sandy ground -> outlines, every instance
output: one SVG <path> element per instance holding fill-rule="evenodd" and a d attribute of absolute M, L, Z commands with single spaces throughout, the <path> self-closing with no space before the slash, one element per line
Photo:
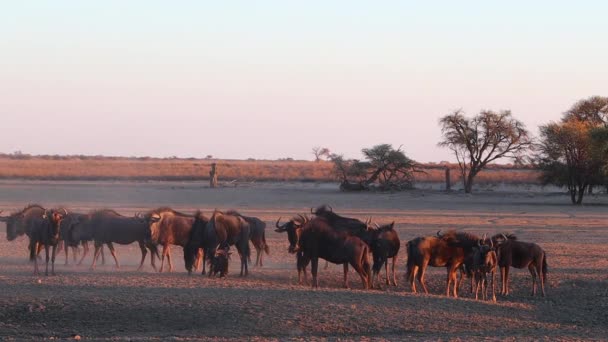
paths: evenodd
<path fill-rule="evenodd" d="M 236 208 L 247 214 L 259 216 L 268 223 L 267 236 L 271 251 L 263 268 L 252 268 L 249 278 L 237 276 L 237 262 L 233 260 L 228 279 L 211 279 L 198 275 L 188 276 L 184 270 L 181 247 L 174 248 L 172 253 L 176 268 L 173 273 L 155 274 L 148 263 L 144 272 L 135 272 L 140 250 L 134 245 L 118 247 L 118 254 L 123 268 L 117 270 L 109 263 L 92 272 L 85 266 L 64 265 L 64 255 L 58 256 L 57 277 L 32 276 L 33 266 L 27 261 L 26 238 L 11 242 L 0 240 L 0 339 L 66 339 L 78 335 L 84 339 L 179 340 L 199 339 L 350 340 L 370 339 L 377 340 L 497 339 L 502 340 L 604 340 L 608 338 L 608 197 L 602 195 L 589 198 L 586 206 L 572 207 L 564 194 L 519 192 L 481 192 L 472 196 L 427 191 L 387 194 L 345 194 L 326 184 L 251 184 L 234 188 L 208 189 L 201 183 L 28 182 L 1 181 L 0 186 L 0 209 L 12 211 L 30 202 L 38 202 L 46 206 L 63 205 L 78 212 L 108 206 L 127 214 L 162 205 L 186 211 Z M 463 285 L 460 299 L 444 297 L 445 268 L 430 269 L 427 278 L 431 295 L 411 294 L 404 282 L 405 252 L 400 253 L 398 264 L 399 287 L 380 290 L 363 291 L 357 275 L 351 271 L 351 290 L 341 288 L 342 267 L 335 264 L 320 272 L 321 288 L 317 290 L 298 285 L 294 257 L 288 254 L 286 237 L 271 230 L 278 216 L 288 217 L 323 203 L 330 203 L 337 212 L 364 219 L 369 216 L 379 223 L 395 221 L 402 243 L 417 236 L 434 234 L 439 229 L 456 228 L 478 233 L 514 232 L 522 240 L 537 242 L 547 251 L 549 267 L 547 297 L 530 297 L 530 278 L 527 270 L 512 270 L 512 295 L 507 298 L 499 296 L 498 303 L 475 301 Z M 0 234 L 4 235 L 4 225 L 0 225 Z"/>

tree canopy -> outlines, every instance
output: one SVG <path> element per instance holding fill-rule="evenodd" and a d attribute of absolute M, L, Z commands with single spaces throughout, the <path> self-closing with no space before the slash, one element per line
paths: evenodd
<path fill-rule="evenodd" d="M 438 146 L 446 147 L 453 151 L 457 159 L 466 194 L 472 192 L 472 186 L 476 175 L 490 163 L 502 158 L 511 158 L 518 162 L 532 144 L 529 134 L 522 122 L 513 118 L 511 112 L 507 110 L 497 112 L 486 110 L 471 118 L 465 117 L 462 110 L 458 110 L 441 118 L 440 123 L 442 129 L 443 139 Z"/>

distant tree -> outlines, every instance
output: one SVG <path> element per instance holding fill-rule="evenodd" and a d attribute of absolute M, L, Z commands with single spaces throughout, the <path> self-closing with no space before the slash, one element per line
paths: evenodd
<path fill-rule="evenodd" d="M 315 146 L 314 148 L 313 146 L 312 152 L 315 157 L 315 162 L 320 162 L 322 157 L 329 158 L 330 158 L 330 154 L 331 154 L 329 149 L 324 147 Z"/>
<path fill-rule="evenodd" d="M 446 147 L 453 151 L 458 162 L 464 187 L 466 193 L 471 193 L 475 176 L 490 163 L 502 158 L 509 158 L 517 160 L 523 157 L 525 152 L 530 148 L 532 141 L 523 123 L 513 118 L 509 110 L 497 112 L 489 111 L 482 111 L 476 116 L 472 118 L 466 118 L 460 109 L 441 118 L 440 123 L 442 129 L 443 139 L 438 146 Z"/>
<path fill-rule="evenodd" d="M 606 185 L 608 178 L 608 116 L 608 98 L 593 97 L 574 104 L 571 109 L 564 113 L 561 121 L 557 123 L 550 123 L 540 127 L 541 135 L 536 162 L 542 173 L 541 179 L 544 184 L 553 184 L 559 186 L 565 186 L 568 190 L 573 204 L 582 204 L 585 193 L 591 190 L 594 185 Z"/>
<path fill-rule="evenodd" d="M 345 160 L 342 155 L 331 154 L 330 158 L 334 164 L 334 172 L 341 182 L 341 190 L 368 190 L 372 184 L 376 184 L 380 190 L 400 190 L 410 188 L 413 186 L 415 172 L 419 172 L 417 163 L 406 156 L 401 149 L 394 149 L 390 144 L 381 144 L 373 147 L 363 149 L 362 152 L 365 157 L 364 161 L 355 159 Z"/>

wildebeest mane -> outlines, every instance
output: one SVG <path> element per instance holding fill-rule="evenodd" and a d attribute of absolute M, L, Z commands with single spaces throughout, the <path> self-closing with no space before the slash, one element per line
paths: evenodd
<path fill-rule="evenodd" d="M 92 216 L 96 216 L 100 215 L 104 213 L 108 213 L 116 215 L 116 216 L 125 217 L 125 216 L 119 213 L 113 209 L 105 208 L 101 208 L 103 209 L 97 209 L 91 210 L 89 214 Z"/>
<path fill-rule="evenodd" d="M 322 205 L 315 210 L 314 214 L 319 217 L 326 219 L 330 226 L 340 229 L 345 229 L 353 232 L 362 231 L 367 229 L 367 225 L 361 221 L 357 219 L 344 217 L 339 215 L 335 213 L 326 205 Z"/>
<path fill-rule="evenodd" d="M 458 231 L 451 229 L 445 233 L 440 236 L 440 238 L 446 241 L 450 245 L 469 249 L 474 247 L 478 245 L 480 239 L 477 235 L 470 233 L 462 231 Z"/>
<path fill-rule="evenodd" d="M 38 204 L 32 203 L 31 203 L 22 209 L 17 211 L 10 214 L 10 216 L 20 215 L 33 208 L 44 209 L 42 210 L 46 209 L 42 206 Z"/>
<path fill-rule="evenodd" d="M 176 216 L 191 217 L 192 215 L 177 211 L 169 207 L 165 207 L 167 206 L 163 207 L 160 207 L 149 211 L 149 214 L 159 214 L 163 212 L 170 212 Z"/>

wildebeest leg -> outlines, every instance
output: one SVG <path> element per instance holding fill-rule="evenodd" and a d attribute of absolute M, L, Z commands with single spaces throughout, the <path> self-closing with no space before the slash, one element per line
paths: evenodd
<path fill-rule="evenodd" d="M 120 269 L 120 267 L 119 263 L 117 259 L 116 253 L 112 242 L 108 242 L 107 245 L 110 250 L 111 254 L 113 257 L 115 261 L 115 265 L 117 269 Z"/>
<path fill-rule="evenodd" d="M 458 286 L 457 278 L 457 274 L 456 272 L 458 268 L 453 265 L 449 265 L 448 268 L 448 274 L 447 283 L 446 294 L 449 298 L 450 294 L 450 287 L 453 283 L 453 294 L 456 299 L 458 297 L 457 292 L 457 284 Z"/>
<path fill-rule="evenodd" d="M 349 288 L 348 279 L 348 263 L 344 263 L 343 266 L 344 274 L 343 283 L 343 287 L 348 289 Z"/>
<path fill-rule="evenodd" d="M 396 262 L 397 256 L 395 255 L 392 259 L 392 268 L 393 284 L 394 286 L 398 286 L 397 282 L 396 271 L 395 273 L 396 267 Z"/>
<path fill-rule="evenodd" d="M 506 282 L 505 278 L 506 274 L 506 268 L 504 267 L 500 267 L 501 277 L 501 290 L 500 294 L 502 295 L 506 295 Z"/>
<path fill-rule="evenodd" d="M 77 265 L 81 265 L 84 259 L 88 253 L 89 251 L 89 246 L 87 241 L 82 241 L 81 245 L 83 246 L 83 254 L 78 263 L 77 264 Z"/>
<path fill-rule="evenodd" d="M 73 261 L 75 264 L 78 259 L 78 255 L 80 252 L 78 245 L 72 247 Z"/>
<path fill-rule="evenodd" d="M 48 266 L 50 257 L 49 254 L 49 245 L 44 245 L 45 250 L 46 262 L 45 272 L 45 276 L 48 276 Z"/>
<path fill-rule="evenodd" d="M 205 249 L 203 249 L 202 256 L 202 273 L 200 274 L 205 275 L 206 271 L 207 255 L 205 254 L 207 254 Z"/>
<path fill-rule="evenodd" d="M 353 268 L 356 270 L 360 277 L 362 281 L 364 290 L 365 289 L 369 289 L 370 284 L 369 283 L 372 279 L 371 280 L 372 276 L 371 274 L 367 274 L 365 269 L 364 269 L 362 265 L 356 263 L 352 263 Z M 347 269 L 347 264 L 345 264 L 345 269 Z"/>
<path fill-rule="evenodd" d="M 202 255 L 202 249 L 198 247 L 196 257 L 194 265 L 194 270 L 197 271 L 198 271 L 201 263 Z"/>
<path fill-rule="evenodd" d="M 56 255 L 57 246 L 53 244 L 52 249 L 51 265 L 52 269 L 51 273 L 53 276 L 55 275 L 54 266 Z"/>
<path fill-rule="evenodd" d="M 385 272 L 386 282 L 385 282 L 387 286 L 390 286 L 390 282 L 389 271 L 388 259 L 386 257 L 384 263 L 385 268 Z"/>
<path fill-rule="evenodd" d="M 545 295 L 545 288 L 544 277 L 546 276 L 543 272 L 542 265 L 542 261 L 539 261 L 536 266 L 536 269 L 538 276 L 540 284 L 541 291 L 543 298 Z"/>
<path fill-rule="evenodd" d="M 167 253 L 168 247 L 169 246 L 165 244 L 164 246 L 163 244 L 163 249 L 161 257 L 161 264 L 160 268 L 159 273 L 162 273 L 164 269 L 164 261 Z"/>
<path fill-rule="evenodd" d="M 406 274 L 407 280 L 407 281 L 410 285 L 412 293 L 416 293 L 417 292 L 415 283 L 416 277 L 417 274 L 419 269 L 418 266 L 414 265 L 408 265 L 408 270 Z"/>
<path fill-rule="evenodd" d="M 536 279 L 536 272 L 535 268 L 533 264 L 529 264 L 528 267 L 530 273 L 532 278 L 532 291 L 531 295 L 534 296 L 536 295 L 537 288 Z"/>
<path fill-rule="evenodd" d="M 103 243 L 100 248 L 101 250 L 101 256 L 102 262 L 101 260 L 102 265 L 106 265 L 105 254 L 104 255 Z"/>
<path fill-rule="evenodd" d="M 144 261 L 147 254 L 147 250 L 144 242 L 142 241 L 138 241 L 139 246 L 142 254 L 142 256 L 139 267 L 138 267 L 137 271 L 141 271 L 143 268 Z"/>
<path fill-rule="evenodd" d="M 312 288 L 318 287 L 318 280 L 317 276 L 318 270 L 318 256 L 317 258 L 316 256 L 311 258 L 311 264 L 312 282 Z"/>
<path fill-rule="evenodd" d="M 171 256 L 170 249 L 170 245 L 168 245 L 167 248 L 167 255 L 169 267 L 169 272 L 172 272 L 173 270 L 172 258 Z"/>
<path fill-rule="evenodd" d="M 90 265 L 90 270 L 94 270 L 95 268 L 97 259 L 101 251 L 102 245 L 102 243 L 97 243 L 99 242 L 95 241 L 94 244 L 95 249 L 93 259 L 91 267 Z"/>
<path fill-rule="evenodd" d="M 504 294 L 505 296 L 509 295 L 509 289 L 510 285 L 509 280 L 509 267 L 507 266 L 504 271 L 505 271 L 504 280 Z"/>
<path fill-rule="evenodd" d="M 67 243 L 64 243 L 63 246 L 63 248 L 65 256 L 65 261 L 64 265 L 68 265 L 69 263 L 69 250 L 68 252 L 69 247 Z"/>
<path fill-rule="evenodd" d="M 476 270 L 473 274 L 473 276 L 475 283 L 475 292 L 474 290 L 475 295 L 475 299 L 478 300 L 479 284 L 479 277 L 480 277 L 478 272 Z"/>
<path fill-rule="evenodd" d="M 495 271 L 493 271 L 491 272 L 492 290 L 492 301 L 495 302 L 496 302 L 495 285 L 495 277 L 496 279 Z"/>
<path fill-rule="evenodd" d="M 483 298 L 484 301 L 487 300 L 487 289 L 488 285 L 487 278 L 487 274 L 485 271 L 483 274 L 482 284 Z"/>
<path fill-rule="evenodd" d="M 425 293 L 428 294 L 428 290 L 426 286 L 424 277 L 425 275 L 426 269 L 428 266 L 428 264 L 423 264 L 420 268 L 418 272 L 418 281 L 419 283 L 422 287 Z"/>

